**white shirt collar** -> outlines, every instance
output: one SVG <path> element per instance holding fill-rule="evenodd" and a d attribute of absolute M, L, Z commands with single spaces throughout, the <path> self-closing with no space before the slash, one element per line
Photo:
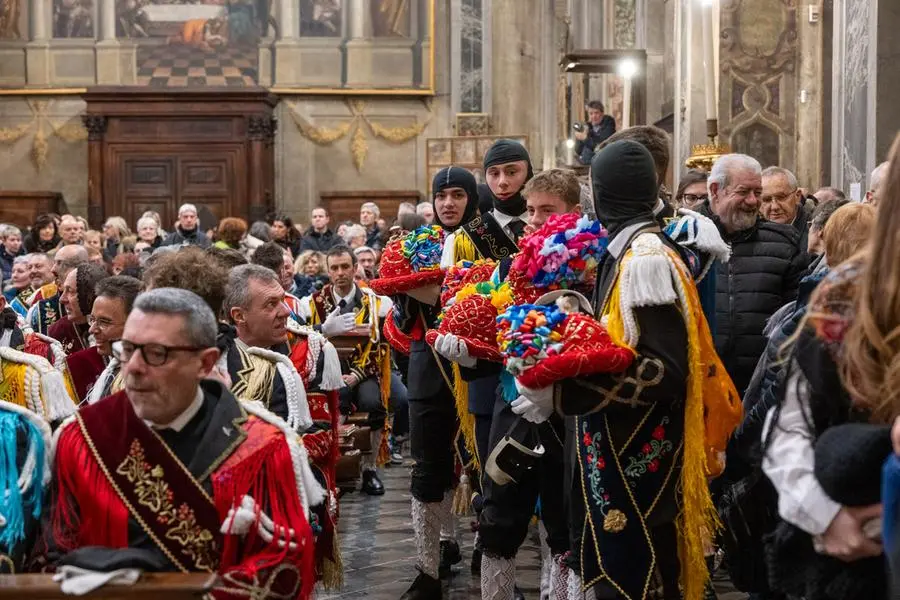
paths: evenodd
<path fill-rule="evenodd" d="M 621 230 L 608 246 L 607 250 L 614 258 L 618 259 L 635 232 L 653 223 L 649 222 L 639 222 L 628 226 Z"/>
<path fill-rule="evenodd" d="M 177 417 L 173 421 L 166 425 L 160 425 L 144 420 L 145 424 L 152 429 L 157 430 L 161 430 L 170 429 L 179 432 L 184 428 L 199 411 L 202 407 L 204 398 L 202 390 L 198 387 L 196 395 L 192 403 Z"/>
<path fill-rule="evenodd" d="M 342 297 L 338 297 L 336 288 L 332 285 L 332 295 L 335 303 L 339 305 L 341 300 L 345 301 L 347 305 L 353 305 L 355 300 L 355 296 L 357 291 L 356 285 L 353 284 L 350 291 L 348 295 Z"/>
<path fill-rule="evenodd" d="M 497 221 L 499 225 L 505 229 L 511 222 L 515 220 L 519 220 L 527 224 L 527 222 L 524 217 L 524 215 L 514 216 L 508 215 L 504 213 L 497 210 L 491 210 L 492 214 Z"/>

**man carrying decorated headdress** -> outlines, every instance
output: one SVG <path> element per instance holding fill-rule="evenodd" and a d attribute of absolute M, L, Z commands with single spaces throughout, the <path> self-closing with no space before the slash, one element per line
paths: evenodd
<path fill-rule="evenodd" d="M 499 260 L 513 255 L 518 251 L 517 244 L 527 225 L 525 200 L 522 194 L 523 187 L 534 175 L 529 153 L 521 143 L 508 139 L 502 139 L 495 142 L 484 155 L 483 166 L 487 185 L 477 187 L 484 196 L 480 201 L 491 207 L 449 235 L 445 244 L 442 265 L 445 269 L 456 266 L 462 261 Z M 497 365 L 486 361 L 478 361 L 466 353 L 466 347 L 449 335 L 440 339 L 438 351 L 458 364 L 457 407 L 465 437 L 474 439 L 477 463 L 482 465 L 488 452 L 492 415 L 499 385 L 499 369 Z M 480 568 L 480 547 L 477 543 L 471 569 L 477 573 Z M 467 382 L 464 390 L 462 381 Z"/>
<path fill-rule="evenodd" d="M 657 183 L 652 156 L 643 146 L 631 141 L 620 141 L 601 150 L 591 163 L 595 212 L 609 232 L 609 245 L 598 270 L 592 303 L 595 316 L 616 346 L 630 349 L 633 359 L 624 371 L 572 376 L 553 385 L 519 379 L 516 412 L 540 417 L 555 411 L 576 417 L 566 440 L 574 459 L 570 497 L 573 567 L 581 576 L 579 590 L 592 588 L 596 598 L 646 598 L 657 570 L 661 576 L 664 599 L 700 600 L 708 580 L 703 544 L 716 529 L 716 518 L 706 479 L 718 475 L 728 436 L 740 420 L 740 401 L 714 350 L 693 278 L 681 248 L 664 235 L 654 217 Z"/>
<path fill-rule="evenodd" d="M 407 592 L 402 596 L 403 600 L 438 600 L 443 596 L 439 576 L 440 537 L 442 525 L 450 519 L 454 478 L 454 441 L 457 417 L 452 386 L 451 365 L 437 355 L 424 339 L 425 330 L 433 327 L 440 310 L 438 287 L 443 279 L 440 261 L 446 234 L 456 231 L 475 217 L 477 210 L 477 187 L 473 174 L 461 167 L 446 167 L 435 175 L 432 185 L 435 225 L 418 229 L 389 243 L 382 256 L 380 278 L 369 282 L 375 292 L 391 296 L 395 303 L 391 315 L 384 323 L 384 334 L 394 348 L 409 354 L 408 388 L 411 450 L 415 461 L 411 478 L 412 514 L 417 550 L 417 568 L 420 572 Z"/>
<path fill-rule="evenodd" d="M 334 246 L 326 254 L 326 265 L 330 280 L 321 290 L 300 300 L 297 315 L 304 323 L 319 330 L 327 337 L 357 334 L 361 339 L 352 357 L 341 364 L 345 386 L 340 391 L 342 413 L 349 413 L 353 407 L 368 414 L 372 452 L 364 458 L 362 492 L 371 495 L 384 495 L 384 488 L 377 474 L 376 465 L 383 464 L 389 459 L 386 431 L 388 406 L 397 407 L 406 403 L 406 389 L 398 374 L 392 370 L 390 346 L 381 339 L 381 324 L 392 306 L 391 300 L 355 283 L 357 258 L 347 246 Z"/>

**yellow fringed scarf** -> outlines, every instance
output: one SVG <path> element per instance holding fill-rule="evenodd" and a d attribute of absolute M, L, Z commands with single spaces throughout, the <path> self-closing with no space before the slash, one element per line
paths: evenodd
<path fill-rule="evenodd" d="M 708 478 L 721 473 L 720 457 L 728 438 L 741 421 L 741 406 L 738 395 L 715 350 L 709 328 L 693 281 L 679 257 L 672 249 L 662 246 L 678 297 L 687 332 L 689 369 L 685 412 L 683 468 L 681 474 L 681 508 L 677 523 L 679 535 L 682 589 L 686 600 L 701 600 L 710 575 L 705 560 L 704 543 L 720 529 L 721 525 L 708 488 Z M 628 269 L 632 261 L 645 259 L 629 250 L 623 258 L 616 280 L 603 311 L 610 337 L 618 344 L 631 347 L 626 341 L 626 329 L 637 327 L 634 315 L 623 311 L 621 274 Z M 652 259 L 659 259 L 664 255 L 656 254 Z"/>

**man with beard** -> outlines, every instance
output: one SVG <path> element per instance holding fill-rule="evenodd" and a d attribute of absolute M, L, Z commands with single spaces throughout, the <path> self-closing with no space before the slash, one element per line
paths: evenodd
<path fill-rule="evenodd" d="M 62 246 L 54 255 L 51 270 L 53 282 L 38 289 L 31 299 L 31 307 L 26 318 L 26 324 L 30 325 L 33 331 L 42 334 L 47 334 L 51 325 L 65 315 L 65 307 L 60 305 L 61 288 L 69 272 L 81 264 L 88 262 L 89 257 L 86 249 L 80 245 Z M 39 273 L 43 274 L 42 265 L 38 263 Z M 33 284 L 38 275 L 33 273 Z"/>
<path fill-rule="evenodd" d="M 440 310 L 439 301 L 423 302 L 406 293 L 393 296 L 394 306 L 392 317 L 384 324 L 385 335 L 395 347 L 409 353 L 408 390 L 411 452 L 415 462 L 412 470 L 411 483 L 413 525 L 416 542 L 418 575 L 401 600 L 440 600 L 442 593 L 439 569 L 442 525 L 450 520 L 453 497 L 454 461 L 454 440 L 457 428 L 457 413 L 450 379 L 451 365 L 436 355 L 424 339 L 425 330 L 435 327 Z M 471 221 L 477 213 L 477 186 L 473 175 L 468 170 L 458 167 L 447 167 L 436 173 L 432 183 L 435 224 L 448 233 L 457 232 L 462 225 Z M 378 280 L 373 280 L 373 288 L 378 285 Z M 382 274 L 383 278 L 385 266 L 383 257 Z"/>
<path fill-rule="evenodd" d="M 718 263 L 716 269 L 716 348 L 738 391 L 743 394 L 767 342 L 763 331 L 769 317 L 784 304 L 796 299 L 799 281 L 806 267 L 806 255 L 799 245 L 799 236 L 791 225 L 766 221 L 759 213 L 763 191 L 761 166 L 754 158 L 740 154 L 722 156 L 714 165 L 708 180 L 709 200 L 701 211 L 713 219 L 726 242 L 730 244 L 732 251 L 729 263 Z"/>
<path fill-rule="evenodd" d="M 90 313 L 87 317 L 88 332 L 94 338 L 95 346 L 70 354 L 66 359 L 67 370 L 71 379 L 78 402 L 86 401 L 92 404 L 121 389 L 120 364 L 112 355 L 112 344 L 121 339 L 127 317 L 142 286 L 141 280 L 126 276 L 114 276 L 101 280 L 96 286 L 96 295 Z"/>

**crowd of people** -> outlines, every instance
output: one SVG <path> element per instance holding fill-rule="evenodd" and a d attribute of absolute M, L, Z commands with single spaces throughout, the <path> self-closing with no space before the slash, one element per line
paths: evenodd
<path fill-rule="evenodd" d="M 403 600 L 438 600 L 461 555 L 455 515 L 472 511 L 476 541 L 469 568 L 479 574 L 483 600 L 517 600 L 516 556 L 536 516 L 544 549 L 542 596 L 556 600 L 650 598 L 699 600 L 716 597 L 710 581 L 717 571 L 755 599 L 864 600 L 887 597 L 896 557 L 900 458 L 900 402 L 897 384 L 897 222 L 900 211 L 900 141 L 873 174 L 864 202 L 850 202 L 839 188 L 803 189 L 792 172 L 739 153 L 721 156 L 708 172 L 686 171 L 673 195 L 666 191 L 670 141 L 660 129 L 642 125 L 605 136 L 583 156 L 592 166 L 587 180 L 564 168 L 536 172 L 523 145 L 501 139 L 484 155 L 485 185 L 462 167 L 445 167 L 432 179 L 432 200 L 385 216 L 374 202 L 361 205 L 359 222 L 333 226 L 326 208 L 313 208 L 307 229 L 281 213 L 251 225 L 236 216 L 212 221 L 190 203 L 181 206 L 169 233 L 152 211 L 131 224 L 114 215 L 97 232 L 77 215 L 40 215 L 29 230 L 0 226 L 4 294 L 0 304 L 0 476 L 7 490 L 0 503 L 0 568 L 7 572 L 56 570 L 70 591 L 98 585 L 84 570 L 210 571 L 221 574 L 213 597 L 307 598 L 317 586 L 340 586 L 339 495 L 336 477 L 342 423 L 356 413 L 363 415 L 372 451 L 362 458 L 360 492 L 375 496 L 385 493 L 378 470 L 411 454 L 410 490 L 417 573 Z M 600 107 L 593 130 L 605 128 Z"/>

